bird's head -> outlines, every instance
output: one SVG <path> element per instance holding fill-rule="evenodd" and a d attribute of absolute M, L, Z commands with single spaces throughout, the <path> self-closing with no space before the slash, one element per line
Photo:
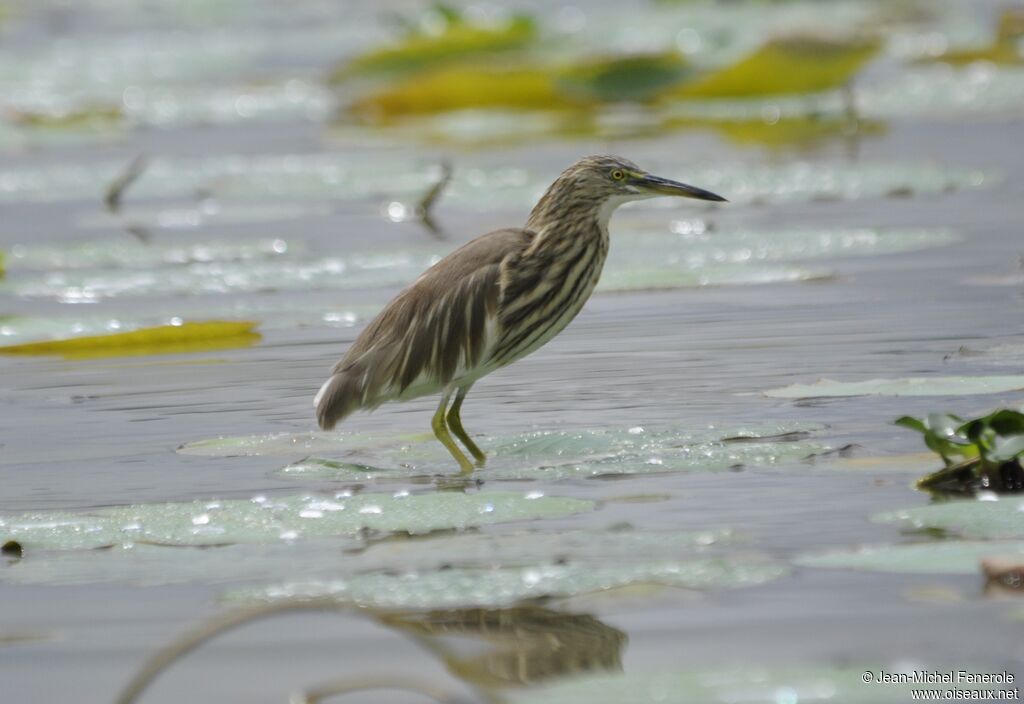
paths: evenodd
<path fill-rule="evenodd" d="M 727 199 L 709 191 L 648 173 L 631 161 L 617 156 L 603 155 L 585 157 L 566 169 L 552 185 L 531 214 L 531 223 L 555 217 L 559 214 L 569 214 L 573 210 L 588 209 L 595 213 L 604 226 L 616 207 L 626 202 L 660 196 L 674 196 L 708 201 L 723 202 Z"/>

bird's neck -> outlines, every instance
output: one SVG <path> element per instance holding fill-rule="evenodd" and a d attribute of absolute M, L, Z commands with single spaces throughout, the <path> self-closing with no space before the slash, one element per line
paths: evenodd
<path fill-rule="evenodd" d="M 546 194 L 532 211 L 526 223 L 526 229 L 537 233 L 531 250 L 554 248 L 597 246 L 607 249 L 609 233 L 608 226 L 612 214 L 621 202 L 611 199 L 587 202 L 581 198 L 573 199 L 555 199 Z"/>

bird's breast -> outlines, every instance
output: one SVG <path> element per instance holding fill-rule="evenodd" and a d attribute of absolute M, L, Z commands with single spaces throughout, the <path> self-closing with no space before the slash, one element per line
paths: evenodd
<path fill-rule="evenodd" d="M 503 283 L 499 315 L 501 335 L 491 357 L 497 365 L 505 365 L 530 353 L 548 342 L 566 327 L 580 311 L 598 283 L 607 253 L 607 235 L 595 237 L 577 237 L 523 257 L 519 262 L 510 262 L 508 271 Z"/>

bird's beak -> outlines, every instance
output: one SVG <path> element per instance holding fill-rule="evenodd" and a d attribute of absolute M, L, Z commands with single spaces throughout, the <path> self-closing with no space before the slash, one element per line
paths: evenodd
<path fill-rule="evenodd" d="M 635 181 L 636 185 L 649 193 L 661 195 L 675 196 L 717 202 L 728 202 L 725 198 L 706 190 L 664 178 L 648 174 L 644 174 Z"/>

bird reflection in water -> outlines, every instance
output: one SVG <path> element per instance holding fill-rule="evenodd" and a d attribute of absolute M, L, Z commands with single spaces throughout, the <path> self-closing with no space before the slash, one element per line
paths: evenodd
<path fill-rule="evenodd" d="M 385 625 L 404 631 L 443 660 L 451 673 L 468 684 L 487 689 L 529 685 L 559 677 L 596 671 L 621 671 L 621 652 L 627 640 L 626 634 L 590 615 L 565 613 L 537 606 L 519 606 L 501 609 L 468 608 L 459 610 L 379 614 L 380 621 Z"/>

